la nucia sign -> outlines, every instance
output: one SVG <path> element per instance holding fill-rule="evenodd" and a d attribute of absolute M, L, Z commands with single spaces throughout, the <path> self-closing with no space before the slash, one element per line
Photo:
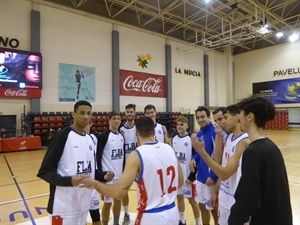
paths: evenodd
<path fill-rule="evenodd" d="M 183 69 L 175 67 L 175 73 L 180 74 L 191 76 L 201 77 L 201 73 L 198 71 L 187 69 Z"/>

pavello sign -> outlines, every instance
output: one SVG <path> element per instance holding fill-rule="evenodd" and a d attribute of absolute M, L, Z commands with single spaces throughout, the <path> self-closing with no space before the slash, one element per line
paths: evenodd
<path fill-rule="evenodd" d="M 273 71 L 275 72 L 273 74 L 275 78 L 277 76 L 282 76 L 291 75 L 300 74 L 300 67 L 294 67 L 296 68 L 291 68 L 280 70 Z"/>

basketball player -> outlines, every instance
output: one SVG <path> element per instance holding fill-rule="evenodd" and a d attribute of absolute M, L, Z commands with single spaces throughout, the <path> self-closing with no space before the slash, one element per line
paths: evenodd
<path fill-rule="evenodd" d="M 225 107 L 219 107 L 213 111 L 213 117 L 216 124 L 215 129 L 216 135 L 215 142 L 215 146 L 212 157 L 214 160 L 220 164 L 221 164 L 222 160 L 222 156 L 225 143 L 227 136 L 228 135 L 225 128 L 224 123 L 224 113 Z"/>
<path fill-rule="evenodd" d="M 214 188 L 214 186 L 218 179 L 216 175 L 208 166 L 201 156 L 196 152 L 193 157 L 192 161 L 190 163 L 190 169 L 193 171 L 196 165 L 197 167 L 197 182 L 196 180 L 197 188 L 197 202 L 199 203 L 200 213 L 201 211 L 202 221 L 203 225 L 208 225 L 210 222 L 210 211 L 211 211 L 215 224 L 217 224 L 218 217 L 217 216 L 217 210 L 213 209 L 210 201 L 211 197 L 211 193 Z M 210 112 L 208 108 L 202 106 L 197 108 L 195 112 L 196 120 L 199 125 L 201 129 L 196 136 L 199 140 L 203 136 L 205 143 L 205 149 L 210 156 L 212 157 L 213 152 L 215 143 L 215 138 L 216 134 L 214 125 L 210 121 Z"/>
<path fill-rule="evenodd" d="M 167 130 L 165 126 L 159 123 L 157 123 L 156 118 L 157 115 L 155 106 L 150 104 L 149 104 L 144 107 L 144 112 L 145 116 L 149 117 L 154 121 L 155 127 L 155 136 L 157 141 L 165 143 L 170 144 L 169 138 L 168 137 Z"/>
<path fill-rule="evenodd" d="M 179 221 L 179 225 L 186 225 L 185 217 L 184 213 L 185 209 L 185 205 L 184 198 L 187 198 L 192 208 L 195 220 L 195 225 L 200 225 L 200 213 L 198 205 L 195 200 L 196 184 L 192 182 L 195 180 L 195 174 L 191 174 L 189 167 L 189 163 L 192 158 L 192 147 L 190 135 L 187 131 L 188 127 L 188 119 L 185 117 L 180 117 L 176 120 L 177 126 L 176 124 L 177 135 L 173 137 L 172 141 L 172 145 L 175 151 L 183 172 L 183 178 L 185 182 L 183 186 L 178 190 L 177 200 L 178 204 L 179 216 L 180 217 Z"/>
<path fill-rule="evenodd" d="M 95 190 L 93 190 L 93 193 L 92 198 L 90 204 L 90 208 L 89 210 L 92 221 L 92 225 L 102 225 L 100 215 L 100 211 L 99 196 L 98 192 Z M 87 134 L 90 134 L 94 142 L 95 146 L 97 146 L 97 137 L 92 133 L 91 132 L 91 128 L 93 124 L 92 120 L 90 120 L 90 122 L 87 126 L 85 130 Z"/>
<path fill-rule="evenodd" d="M 251 143 L 243 153 L 242 162 L 242 174 L 236 191 L 234 196 L 236 201 L 232 207 L 229 219 L 229 225 L 243 224 L 250 219 L 250 225 L 293 225 L 290 198 L 289 185 L 284 161 L 281 153 L 278 147 L 269 139 L 264 135 L 264 129 L 266 122 L 274 119 L 276 111 L 273 103 L 262 97 L 252 96 L 242 100 L 239 104 L 240 110 L 239 118 L 242 130 L 248 133 Z"/>
<path fill-rule="evenodd" d="M 132 150 L 133 151 L 137 146 L 137 142 L 136 131 L 135 122 L 134 117 L 135 119 L 136 105 L 134 104 L 130 104 L 126 105 L 125 110 L 126 122 L 121 126 L 120 131 L 123 135 L 125 140 L 124 139 L 125 162 L 126 164 L 126 161 Z M 130 221 L 129 210 L 128 212 L 129 199 L 128 192 L 125 197 L 122 199 L 122 203 L 124 212 L 124 219 L 122 225 L 129 225 Z"/>
<path fill-rule="evenodd" d="M 226 130 L 229 134 L 226 141 L 223 153 L 222 161 L 222 165 L 219 164 L 212 159 L 207 153 L 204 148 L 204 143 L 200 141 L 194 136 L 192 138 L 193 147 L 200 155 L 207 164 L 211 170 L 213 170 L 218 176 L 218 181 L 215 188 L 216 193 L 219 192 L 219 197 L 218 216 L 219 214 L 218 223 L 220 225 L 228 225 L 228 219 L 230 212 L 230 207 L 234 204 L 235 200 L 233 196 L 235 192 L 238 182 L 240 178 L 240 173 L 237 173 L 238 168 L 240 159 L 242 154 L 250 142 L 248 134 L 241 131 L 240 124 L 238 120 L 239 109 L 236 104 L 227 107 L 224 111 L 224 126 Z M 212 204 L 214 205 L 217 203 L 213 202 Z"/>
<path fill-rule="evenodd" d="M 136 131 L 138 139 L 141 145 L 131 153 L 128 159 L 123 173 L 119 180 L 116 184 L 110 185 L 104 184 L 87 177 L 83 181 L 85 187 L 94 188 L 99 192 L 115 199 L 122 199 L 127 193 L 129 188 L 134 180 L 137 182 L 139 200 L 138 213 L 135 223 L 135 225 L 150 225 L 157 224 L 178 225 L 178 213 L 177 208 L 174 202 L 176 198 L 178 189 L 183 183 L 183 177 L 179 162 L 172 147 L 164 143 L 155 141 L 154 134 L 155 136 L 154 124 L 153 120 L 147 117 L 142 117 L 136 121 Z"/>
<path fill-rule="evenodd" d="M 91 136 L 86 133 L 85 129 L 91 119 L 91 113 L 92 107 L 90 103 L 86 101 L 77 101 L 74 106 L 74 112 L 72 113 L 73 121 L 72 125 L 63 129 L 54 136 L 50 143 L 39 170 L 37 176 L 43 179 L 50 184 L 50 192 L 47 210 L 51 217 L 58 215 L 62 217 L 63 221 L 63 225 L 76 224 L 85 225 L 87 221 L 87 216 L 93 191 L 91 190 L 80 188 L 77 186 L 82 183 L 83 175 L 94 177 L 98 180 L 105 181 L 105 179 L 109 180 L 114 175 L 110 172 L 105 175 L 96 169 L 95 156 L 96 147 Z"/>
<path fill-rule="evenodd" d="M 118 131 L 121 121 L 120 113 L 113 111 L 109 113 L 109 129 L 104 131 L 98 136 L 97 155 L 97 164 L 99 169 L 102 168 L 102 171 L 112 171 L 114 174 L 114 179 L 107 184 L 112 184 L 116 183 L 122 174 L 125 157 L 124 152 L 124 138 Z M 121 201 L 117 199 L 113 199 L 105 195 L 101 196 L 104 203 L 102 210 L 102 219 L 103 225 L 108 225 L 109 218 L 110 214 L 110 209 L 113 201 L 113 210 L 112 208 L 114 218 L 112 223 L 115 225 L 119 225 L 119 220 L 121 208 Z"/>

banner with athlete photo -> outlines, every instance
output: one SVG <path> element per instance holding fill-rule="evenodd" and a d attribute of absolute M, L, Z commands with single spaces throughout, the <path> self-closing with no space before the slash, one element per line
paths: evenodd
<path fill-rule="evenodd" d="M 120 70 L 120 93 L 121 95 L 130 96 L 135 96 L 156 97 L 165 98 L 166 96 L 166 76 L 161 75 L 157 75 L 148 73 L 132 71 L 124 70 Z"/>
<path fill-rule="evenodd" d="M 95 68 L 77 65 L 59 63 L 59 101 L 63 101 L 72 102 L 81 100 L 85 100 L 91 102 L 95 102 Z"/>
<path fill-rule="evenodd" d="M 271 101 L 275 104 L 299 103 L 300 103 L 300 77 L 296 78 L 288 79 L 272 81 L 256 83 L 253 83 L 253 94 L 265 97 Z"/>

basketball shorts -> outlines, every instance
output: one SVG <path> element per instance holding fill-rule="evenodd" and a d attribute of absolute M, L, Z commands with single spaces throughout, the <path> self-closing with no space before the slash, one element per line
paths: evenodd
<path fill-rule="evenodd" d="M 101 194 L 100 195 L 101 200 L 105 203 L 112 203 L 113 201 L 113 199 L 109 197 L 105 196 Z M 109 185 L 112 184 L 116 184 L 117 183 L 119 179 L 113 179 L 112 181 L 105 183 Z"/>
<path fill-rule="evenodd" d="M 81 225 L 86 225 L 87 223 L 88 210 L 86 210 L 82 212 L 76 212 L 76 215 L 75 213 L 70 215 L 57 215 L 60 216 L 62 219 L 62 225 Z M 53 214 L 53 216 L 49 214 L 50 220 L 50 224 L 55 224 L 55 216 Z M 56 223 L 56 224 L 60 224 L 61 223 Z"/>
<path fill-rule="evenodd" d="M 197 180 L 196 182 L 197 194 L 196 201 L 199 203 L 205 204 L 205 205 L 208 210 L 212 210 L 213 209 L 211 205 L 210 198 L 211 200 L 211 194 L 214 190 L 214 185 L 212 186 L 208 186 L 202 183 Z"/>
<path fill-rule="evenodd" d="M 95 190 L 93 190 L 93 193 L 92 198 L 90 204 L 90 208 L 88 209 L 92 210 L 95 210 L 100 208 L 99 197 L 99 193 Z"/>
<path fill-rule="evenodd" d="M 196 184 L 194 183 L 192 184 L 186 184 L 182 185 L 182 187 L 178 189 L 178 195 L 182 195 L 182 193 L 185 198 L 195 198 L 197 196 L 196 189 Z"/>

